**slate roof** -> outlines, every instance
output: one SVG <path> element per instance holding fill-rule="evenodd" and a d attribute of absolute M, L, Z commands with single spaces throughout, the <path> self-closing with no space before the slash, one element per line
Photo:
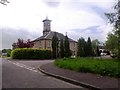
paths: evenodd
<path fill-rule="evenodd" d="M 34 40 L 35 41 L 43 40 L 46 39 L 51 40 L 55 33 L 54 31 L 50 31 L 46 36 L 42 36 Z M 58 40 L 63 39 L 64 41 L 65 37 L 62 33 L 60 33 L 56 32 L 56 34 L 58 38 Z M 72 42 L 76 42 L 76 41 L 70 38 L 69 37 L 69 41 Z"/>

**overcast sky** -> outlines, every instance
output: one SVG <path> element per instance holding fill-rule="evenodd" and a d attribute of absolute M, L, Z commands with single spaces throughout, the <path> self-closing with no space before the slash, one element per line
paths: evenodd
<path fill-rule="evenodd" d="M 110 12 L 112 10 L 115 0 L 8 0 L 10 3 L 7 4 L 7 6 L 0 4 L 0 49 L 3 48 L 11 48 L 12 43 L 16 41 L 17 41 L 18 38 L 21 38 L 26 40 L 29 39 L 33 40 L 37 38 L 42 35 L 43 28 L 43 24 L 42 20 L 44 20 L 47 15 L 49 19 L 52 20 L 51 25 L 51 29 L 52 31 L 56 31 L 65 34 L 67 31 L 67 35 L 71 38 L 77 41 L 80 37 L 85 37 L 83 38 L 87 39 L 87 37 L 91 37 L 92 41 L 94 39 L 99 39 L 99 40 L 104 42 L 106 39 L 107 33 L 111 31 L 111 29 L 108 23 L 107 17 L 103 14 L 106 12 Z M 1 36 L 2 33 L 2 38 Z"/>

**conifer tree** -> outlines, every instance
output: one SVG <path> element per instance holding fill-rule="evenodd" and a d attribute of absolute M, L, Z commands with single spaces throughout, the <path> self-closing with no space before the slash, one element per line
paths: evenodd
<path fill-rule="evenodd" d="M 81 54 L 82 49 L 81 46 L 81 39 L 79 38 L 77 45 L 77 56 L 79 57 Z"/>
<path fill-rule="evenodd" d="M 69 44 L 69 39 L 66 34 L 64 42 L 64 49 L 65 57 L 70 57 L 71 56 L 71 52 Z"/>
<path fill-rule="evenodd" d="M 55 31 L 53 38 L 52 36 L 52 54 L 53 58 L 57 58 L 58 54 L 58 39 Z"/>
<path fill-rule="evenodd" d="M 77 50 L 78 48 L 77 55 L 77 56 L 84 57 L 86 56 L 86 43 L 84 38 L 82 36 L 78 41 L 78 46 Z"/>
<path fill-rule="evenodd" d="M 100 56 L 100 52 L 97 44 L 96 51 L 96 56 Z"/>
<path fill-rule="evenodd" d="M 92 46 L 91 40 L 89 36 L 88 38 L 87 43 L 87 56 L 92 56 L 93 55 Z"/>
<path fill-rule="evenodd" d="M 63 39 L 61 39 L 60 42 L 60 57 L 63 58 L 64 58 L 64 46 Z"/>

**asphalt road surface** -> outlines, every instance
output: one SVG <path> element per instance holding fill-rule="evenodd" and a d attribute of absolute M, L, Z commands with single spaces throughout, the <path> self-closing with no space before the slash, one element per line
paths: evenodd
<path fill-rule="evenodd" d="M 56 79 L 52 77 L 46 75 L 38 71 L 37 68 L 40 65 L 42 65 L 53 61 L 48 60 L 42 61 L 14 61 L 10 60 L 2 59 L 2 88 L 82 88 L 82 87 L 71 84 L 58 79 Z"/>
<path fill-rule="evenodd" d="M 0 90 L 2 87 L 2 59 L 0 57 Z"/>

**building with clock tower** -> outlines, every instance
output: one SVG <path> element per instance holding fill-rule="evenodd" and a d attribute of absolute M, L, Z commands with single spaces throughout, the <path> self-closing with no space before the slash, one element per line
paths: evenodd
<path fill-rule="evenodd" d="M 46 19 L 42 21 L 43 23 L 43 35 L 34 40 L 33 41 L 34 45 L 33 48 L 48 49 L 52 50 L 52 38 L 56 32 L 56 35 L 59 41 L 59 46 L 60 44 L 60 40 L 63 39 L 64 41 L 65 37 L 62 33 L 61 33 L 53 31 L 51 31 L 51 20 L 47 19 L 49 18 L 47 16 Z M 73 56 L 76 56 L 77 54 L 77 42 L 72 39 L 68 37 L 69 38 L 70 48 L 71 51 Z"/>

